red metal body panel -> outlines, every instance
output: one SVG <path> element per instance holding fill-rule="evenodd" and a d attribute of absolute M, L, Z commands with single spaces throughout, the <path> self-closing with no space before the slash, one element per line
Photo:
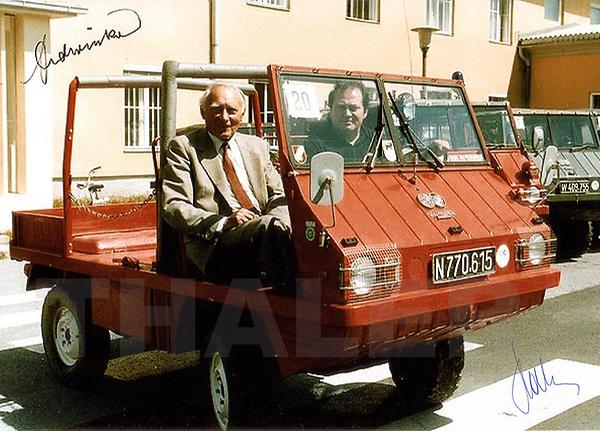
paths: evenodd
<path fill-rule="evenodd" d="M 514 261 L 494 273 L 467 280 L 434 285 L 431 279 L 431 260 L 434 253 L 505 244 L 515 254 L 517 241 L 538 232 L 549 235 L 548 227 L 531 223 L 536 212 L 510 198 L 511 187 L 487 164 L 459 167 L 448 166 L 439 172 L 420 166 L 416 168 L 416 183 L 408 181 L 413 175 L 412 167 L 377 168 L 368 173 L 358 168 L 346 169 L 344 180 L 345 198 L 335 206 L 335 227 L 331 207 L 312 204 L 309 196 L 310 178 L 307 171 L 295 171 L 289 159 L 282 105 L 275 72 L 282 69 L 271 65 L 269 78 L 272 85 L 282 173 L 292 221 L 294 242 L 299 259 L 299 282 L 296 297 L 279 294 L 270 289 L 247 291 L 200 280 L 172 277 L 156 272 L 156 250 L 151 238 L 156 229 L 156 207 L 151 203 L 124 219 L 100 219 L 84 209 L 71 207 L 70 191 L 71 179 L 70 168 L 77 78 L 70 84 L 63 170 L 64 209 L 32 212 L 14 213 L 15 236 L 11 246 L 11 257 L 50 268 L 67 276 L 79 276 L 91 279 L 93 323 L 121 333 L 136 336 L 154 343 L 157 348 L 172 350 L 186 305 L 197 303 L 236 309 L 247 308 L 261 320 L 271 344 L 282 348 L 279 361 L 280 371 L 285 375 L 299 371 L 324 369 L 393 350 L 404 344 L 452 336 L 541 304 L 545 289 L 558 285 L 560 273 L 545 263 L 533 269 L 520 269 Z M 341 269 L 345 256 L 355 248 L 383 245 L 392 246 L 401 258 L 401 280 L 389 289 L 387 296 L 352 303 L 340 287 Z M 419 205 L 416 195 L 433 191 L 442 195 L 453 215 L 447 216 Z M 115 215 L 128 211 L 134 204 L 94 206 L 94 211 Z M 320 246 L 318 238 L 308 236 L 308 227 L 314 225 L 316 232 L 326 232 L 327 241 Z M 457 83 L 450 81 L 395 76 L 416 83 Z M 40 234 L 36 223 L 49 227 L 46 236 Z M 354 248 L 343 244 L 348 237 L 357 239 Z M 381 75 L 354 72 L 349 75 L 377 77 Z M 449 229 L 460 225 L 463 231 L 452 235 Z M 255 113 L 261 113 L 257 98 L 253 98 Z M 286 70 L 310 71 L 304 68 L 286 68 Z"/>

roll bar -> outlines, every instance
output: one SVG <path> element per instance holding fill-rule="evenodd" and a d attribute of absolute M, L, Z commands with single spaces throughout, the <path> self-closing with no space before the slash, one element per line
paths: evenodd
<path fill-rule="evenodd" d="M 73 221 L 71 211 L 72 206 L 70 196 L 72 182 L 71 167 L 74 132 L 75 108 L 78 89 L 127 88 L 162 88 L 162 80 L 160 75 L 106 75 L 104 76 L 82 76 L 76 77 L 71 81 L 69 88 L 63 157 L 63 233 L 64 237 L 63 252 L 64 257 L 72 254 L 72 245 Z M 174 89 L 204 90 L 217 81 L 210 79 L 211 76 L 224 77 L 214 71 L 203 79 L 199 76 L 203 73 L 198 73 L 192 76 L 174 79 Z M 255 109 L 260 108 L 255 88 L 252 84 L 232 83 L 231 85 L 238 87 L 243 93 L 250 96 Z M 225 65 L 219 65 L 220 69 Z"/>

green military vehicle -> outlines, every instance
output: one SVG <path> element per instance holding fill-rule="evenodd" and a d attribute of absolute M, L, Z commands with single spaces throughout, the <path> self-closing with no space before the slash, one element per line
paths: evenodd
<path fill-rule="evenodd" d="M 526 150 L 538 167 L 545 166 L 541 173 L 542 180 L 547 190 L 546 198 L 550 209 L 548 220 L 558 238 L 560 253 L 567 256 L 579 255 L 587 249 L 592 239 L 600 230 L 600 147 L 597 130 L 597 118 L 589 111 L 572 111 L 520 109 L 514 109 L 513 113 L 516 127 Z M 596 227 L 596 234 L 591 233 Z"/>

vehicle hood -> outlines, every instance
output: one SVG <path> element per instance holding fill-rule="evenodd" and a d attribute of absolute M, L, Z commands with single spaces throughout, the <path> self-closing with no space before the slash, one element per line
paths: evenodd
<path fill-rule="evenodd" d="M 412 172 L 344 174 L 344 197 L 336 206 L 334 227 L 326 229 L 336 243 L 349 238 L 354 238 L 363 245 L 395 243 L 399 248 L 449 243 L 479 239 L 484 239 L 489 242 L 493 237 L 528 232 L 534 228 L 531 220 L 538 217 L 529 206 L 521 204 L 509 196 L 511 188 L 506 181 L 491 169 L 467 170 L 451 170 L 446 168 L 440 172 L 418 172 L 415 184 L 411 183 Z M 445 207 L 437 206 L 428 209 L 419 200 L 419 194 L 439 194 L 446 203 Z M 324 226 L 332 224 L 332 215 L 330 206 L 313 205 L 313 209 Z M 459 226 L 463 231 L 456 234 Z"/>
<path fill-rule="evenodd" d="M 563 149 L 558 149 L 557 161 L 560 168 L 560 175 L 561 179 L 577 179 L 600 178 L 600 150 L 596 149 L 592 150 L 585 150 L 574 152 Z M 542 167 L 543 153 L 538 155 L 534 155 L 533 158 L 538 167 Z M 556 170 L 553 170 L 553 176 L 557 175 Z"/>

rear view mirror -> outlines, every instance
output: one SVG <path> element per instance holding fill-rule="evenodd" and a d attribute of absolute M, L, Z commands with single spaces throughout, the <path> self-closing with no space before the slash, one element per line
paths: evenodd
<path fill-rule="evenodd" d="M 414 97 L 409 93 L 404 92 L 397 97 L 395 101 L 396 106 L 401 110 L 405 118 L 408 122 L 412 121 L 415 117 L 416 113 L 416 103 Z"/>
<path fill-rule="evenodd" d="M 335 204 L 343 198 L 344 185 L 343 184 L 344 160 L 342 156 L 334 152 L 321 152 L 312 157 L 310 169 L 310 178 L 311 200 L 314 204 L 325 205 Z"/>
<path fill-rule="evenodd" d="M 557 159 L 558 153 L 557 147 L 553 145 L 549 145 L 545 150 L 540 171 L 541 171 L 541 181 L 544 186 L 548 186 L 552 182 L 553 178 L 551 171 L 555 164 Z"/>
<path fill-rule="evenodd" d="M 537 126 L 533 128 L 532 137 L 532 147 L 537 153 L 541 152 L 544 147 L 544 130 L 541 126 Z"/>

